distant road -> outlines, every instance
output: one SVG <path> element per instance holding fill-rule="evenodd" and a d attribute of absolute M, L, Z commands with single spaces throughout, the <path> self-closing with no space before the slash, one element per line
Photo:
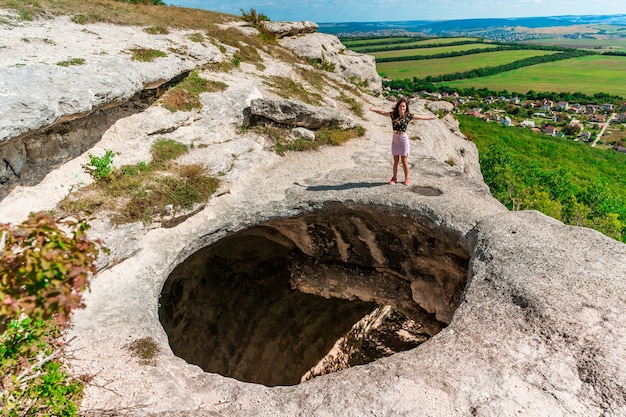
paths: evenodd
<path fill-rule="evenodd" d="M 597 143 L 601 138 L 611 121 L 616 115 L 616 113 L 612 113 L 603 124 L 601 129 L 596 138 L 590 146 L 595 147 Z"/>

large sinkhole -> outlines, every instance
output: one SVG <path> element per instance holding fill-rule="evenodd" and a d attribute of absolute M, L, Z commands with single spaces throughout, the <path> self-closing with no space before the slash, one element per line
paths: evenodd
<path fill-rule="evenodd" d="M 160 299 L 159 316 L 174 354 L 208 372 L 269 386 L 297 384 L 313 377 L 371 361 L 418 346 L 447 325 L 460 301 L 467 278 L 468 252 L 463 240 L 457 235 L 419 220 L 409 212 L 363 206 L 356 208 L 333 203 L 318 211 L 262 224 L 224 238 L 196 252 L 175 268 L 164 284 Z"/>

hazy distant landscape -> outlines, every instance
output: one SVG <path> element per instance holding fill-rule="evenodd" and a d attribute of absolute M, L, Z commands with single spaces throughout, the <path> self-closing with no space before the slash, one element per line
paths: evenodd
<path fill-rule="evenodd" d="M 418 36 L 436 36 L 440 37 L 463 36 L 476 36 L 495 41 L 507 41 L 542 38 L 548 38 L 557 35 L 567 37 L 590 38 L 606 36 L 626 38 L 626 15 L 603 15 L 599 16 L 566 16 L 478 19 L 430 21 L 422 20 L 385 22 L 370 22 L 319 23 L 319 32 L 335 34 L 341 37 L 376 35 L 376 36 L 410 34 Z"/>

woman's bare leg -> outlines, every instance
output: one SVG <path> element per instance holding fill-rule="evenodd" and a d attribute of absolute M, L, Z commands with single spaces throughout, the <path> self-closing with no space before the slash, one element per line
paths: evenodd
<path fill-rule="evenodd" d="M 396 155 L 394 155 L 393 158 L 394 159 L 393 166 L 393 178 L 397 178 L 398 168 L 399 161 L 400 157 Z"/>
<path fill-rule="evenodd" d="M 403 170 L 404 171 L 405 183 L 408 178 L 409 180 L 409 173 L 408 156 L 403 156 L 401 157 Z M 397 164 L 396 162 L 395 168 L 394 173 L 397 173 Z"/>

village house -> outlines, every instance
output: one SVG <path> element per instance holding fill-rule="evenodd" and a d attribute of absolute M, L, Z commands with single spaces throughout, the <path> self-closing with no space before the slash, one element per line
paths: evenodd
<path fill-rule="evenodd" d="M 571 109 L 576 110 L 574 111 L 578 112 L 582 111 L 583 107 L 580 103 L 575 103 L 571 105 L 570 108 Z"/>
<path fill-rule="evenodd" d="M 465 114 L 472 116 L 480 118 L 484 117 L 483 114 L 478 111 L 474 109 L 470 110 Z"/>
<path fill-rule="evenodd" d="M 573 114 L 577 114 L 584 113 L 584 109 L 581 105 L 577 104 L 579 105 L 571 105 L 567 110 L 568 113 Z"/>
<path fill-rule="evenodd" d="M 548 125 L 544 127 L 543 132 L 548 135 L 551 136 L 556 136 L 557 131 L 555 127 L 551 125 Z"/>
<path fill-rule="evenodd" d="M 512 126 L 512 122 L 510 117 L 507 116 L 503 118 L 501 122 L 503 124 L 501 125 L 508 126 L 506 127 Z"/>
<path fill-rule="evenodd" d="M 530 128 L 534 128 L 535 126 L 535 122 L 531 120 L 525 120 L 519 123 L 520 128 L 521 127 Z"/>
<path fill-rule="evenodd" d="M 580 120 L 576 119 L 572 119 L 569 123 L 569 126 L 573 126 L 577 128 L 580 131 L 582 131 L 583 127 L 584 127 Z"/>
<path fill-rule="evenodd" d="M 566 101 L 558 101 L 556 105 L 556 109 L 559 110 L 567 111 L 569 107 L 569 103 Z"/>
<path fill-rule="evenodd" d="M 587 131 L 583 132 L 578 136 L 578 137 L 584 141 L 587 142 L 591 139 L 591 132 Z"/>
<path fill-rule="evenodd" d="M 608 103 L 605 103 L 600 106 L 601 111 L 606 111 L 611 110 L 613 109 L 613 105 Z"/>
<path fill-rule="evenodd" d="M 601 114 L 593 114 L 591 118 L 590 119 L 591 122 L 602 123 L 604 123 L 606 120 L 606 116 Z"/>
<path fill-rule="evenodd" d="M 547 111 L 547 110 L 551 110 L 553 107 L 553 101 L 549 100 L 543 100 L 542 104 L 541 105 L 541 109 Z"/>

